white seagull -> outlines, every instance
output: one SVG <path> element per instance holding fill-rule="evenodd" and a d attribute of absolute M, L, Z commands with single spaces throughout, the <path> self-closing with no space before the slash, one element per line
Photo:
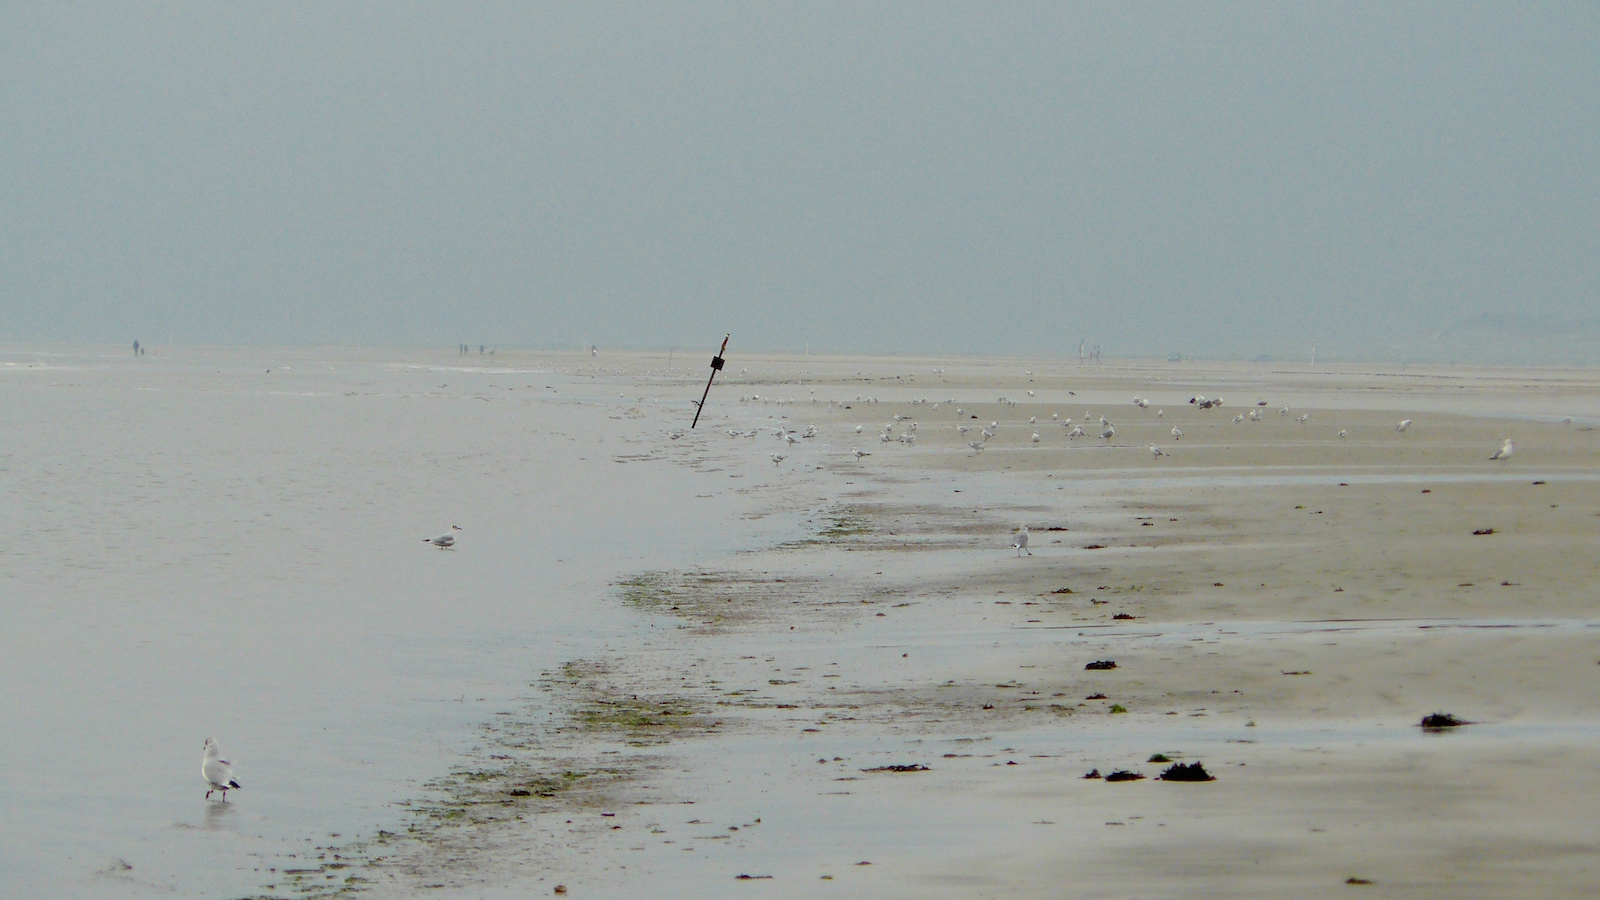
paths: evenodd
<path fill-rule="evenodd" d="M 208 737 L 204 743 L 201 773 L 208 786 L 205 798 L 209 799 L 214 791 L 222 791 L 222 801 L 226 802 L 227 790 L 240 789 L 241 785 L 234 779 L 230 761 L 222 758 L 220 750 L 214 739 Z"/>
<path fill-rule="evenodd" d="M 769 459 L 774 462 L 776 468 L 783 460 L 787 458 L 784 454 L 774 453 L 769 455 Z"/>
<path fill-rule="evenodd" d="M 1171 430 L 1171 433 L 1175 440 L 1181 440 L 1183 433 L 1178 427 L 1174 426 Z"/>
<path fill-rule="evenodd" d="M 1346 439 L 1348 437 L 1348 433 L 1346 429 L 1341 429 L 1338 433 L 1338 437 L 1342 439 Z"/>
<path fill-rule="evenodd" d="M 1164 453 L 1156 444 L 1151 444 L 1149 448 L 1151 453 L 1155 457 L 1167 456 L 1169 454 Z"/>
<path fill-rule="evenodd" d="M 1031 442 L 1036 445 L 1041 442 L 1041 435 L 1037 432 L 1033 432 L 1031 438 Z"/>
<path fill-rule="evenodd" d="M 1026 525 L 1022 525 L 1020 530 L 1014 537 L 1013 542 L 1011 546 L 1018 551 L 1019 558 L 1025 552 L 1031 556 L 1031 550 L 1028 550 L 1029 537 L 1029 533 Z"/>
<path fill-rule="evenodd" d="M 1235 425 L 1243 421 L 1245 417 L 1243 414 L 1240 414 L 1235 416 L 1233 420 L 1232 420 Z"/>
<path fill-rule="evenodd" d="M 441 549 L 451 549 L 456 541 L 453 532 L 463 530 L 457 525 L 451 525 L 451 531 L 431 538 L 423 540 Z"/>
<path fill-rule="evenodd" d="M 1412 419 L 1405 419 L 1398 423 L 1395 429 L 1397 433 L 1406 431 L 1409 428 L 1413 421 Z"/>
<path fill-rule="evenodd" d="M 969 447 L 978 453 L 982 453 L 985 447 L 982 441 L 973 441 L 968 443 Z"/>
<path fill-rule="evenodd" d="M 1509 438 L 1505 439 L 1501 448 L 1494 455 L 1489 458 L 1492 461 L 1498 460 L 1503 461 L 1511 457 L 1514 451 L 1513 441 Z"/>
<path fill-rule="evenodd" d="M 852 453 L 858 462 L 864 457 L 872 455 L 871 453 L 862 451 L 858 449 L 853 449 Z"/>

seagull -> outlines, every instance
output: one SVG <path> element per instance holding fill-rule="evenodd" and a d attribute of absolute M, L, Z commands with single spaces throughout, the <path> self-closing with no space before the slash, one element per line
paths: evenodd
<path fill-rule="evenodd" d="M 1251 421 L 1256 422 L 1262 421 L 1262 417 L 1258 409 L 1253 409 L 1249 411 L 1248 417 Z"/>
<path fill-rule="evenodd" d="M 998 432 L 992 429 L 987 428 L 982 430 L 982 434 L 985 440 L 994 437 Z"/>
<path fill-rule="evenodd" d="M 1290 410 L 1289 407 L 1286 406 L 1279 409 L 1278 411 L 1281 416 L 1287 416 Z"/>
<path fill-rule="evenodd" d="M 1149 448 L 1151 453 L 1155 457 L 1167 456 L 1169 454 L 1164 453 L 1156 444 L 1151 444 Z"/>
<path fill-rule="evenodd" d="M 209 737 L 205 740 L 201 773 L 208 786 L 205 798 L 209 799 L 214 791 L 222 791 L 222 799 L 225 803 L 227 790 L 242 788 L 240 784 L 233 778 L 230 760 L 222 759 L 220 750 L 214 739 Z"/>
<path fill-rule="evenodd" d="M 1413 421 L 1412 419 L 1405 419 L 1397 424 L 1395 429 L 1397 433 L 1406 431 L 1409 428 Z"/>
<path fill-rule="evenodd" d="M 858 462 L 864 457 L 872 455 L 871 453 L 862 451 L 858 449 L 853 449 L 852 453 Z"/>
<path fill-rule="evenodd" d="M 1022 525 L 1020 530 L 1015 536 L 1011 546 L 1018 551 L 1019 558 L 1025 552 L 1031 556 L 1031 550 L 1028 550 L 1029 537 L 1029 533 L 1026 525 Z"/>
<path fill-rule="evenodd" d="M 1041 438 L 1040 434 L 1037 432 L 1033 432 L 1031 438 L 1031 442 L 1036 445 L 1040 442 Z"/>
<path fill-rule="evenodd" d="M 1300 424 L 1305 425 L 1308 420 L 1308 414 L 1302 414 L 1296 421 Z"/>
<path fill-rule="evenodd" d="M 1031 416 L 1029 422 L 1031 424 L 1037 424 L 1037 416 Z"/>
<path fill-rule="evenodd" d="M 1081 425 L 1077 426 L 1073 426 L 1068 435 L 1069 440 L 1084 436 L 1085 434 Z"/>
<path fill-rule="evenodd" d="M 859 424 L 854 427 L 854 432 L 858 434 L 862 433 L 863 426 Z"/>
<path fill-rule="evenodd" d="M 769 459 L 774 462 L 776 468 L 783 460 L 787 458 L 784 454 L 774 453 L 769 455 Z"/>
<path fill-rule="evenodd" d="M 1341 429 L 1338 433 L 1338 437 L 1342 439 L 1348 438 L 1348 433 L 1346 429 Z"/>
<path fill-rule="evenodd" d="M 1158 409 L 1157 414 L 1158 419 L 1160 418 L 1164 418 L 1164 409 Z"/>
<path fill-rule="evenodd" d="M 444 533 L 435 537 L 423 540 L 441 549 L 448 549 L 452 548 L 455 542 L 455 537 L 452 532 L 463 530 L 457 525 L 451 525 L 451 532 Z"/>
<path fill-rule="evenodd" d="M 958 432 L 964 435 L 970 431 L 970 427 L 966 425 L 962 425 L 958 424 L 957 426 Z"/>
<path fill-rule="evenodd" d="M 985 445 L 980 441 L 973 441 L 968 443 L 968 446 L 980 454 L 983 452 Z"/>
<path fill-rule="evenodd" d="M 1241 423 L 1245 417 L 1242 413 L 1238 415 L 1236 415 L 1232 421 L 1235 424 Z"/>
<path fill-rule="evenodd" d="M 1108 426 L 1104 430 L 1099 436 L 1104 439 L 1109 440 L 1115 435 L 1114 427 Z"/>
<path fill-rule="evenodd" d="M 1176 425 L 1171 429 L 1171 433 L 1175 440 L 1181 440 L 1183 433 Z"/>
<path fill-rule="evenodd" d="M 1501 448 L 1494 455 L 1489 458 L 1491 461 L 1496 460 L 1503 461 L 1511 457 L 1514 451 L 1513 441 L 1509 438 L 1505 439 Z"/>

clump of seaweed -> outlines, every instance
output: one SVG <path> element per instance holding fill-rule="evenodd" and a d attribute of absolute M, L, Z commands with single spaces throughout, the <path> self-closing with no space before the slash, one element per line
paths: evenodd
<path fill-rule="evenodd" d="M 1183 782 L 1204 782 L 1216 780 L 1214 776 L 1208 773 L 1200 762 L 1196 761 L 1188 764 L 1176 763 L 1164 771 L 1158 776 L 1160 780 Z"/>
<path fill-rule="evenodd" d="M 1096 767 L 1081 777 L 1086 780 L 1097 779 L 1102 779 L 1103 777 Z"/>
<path fill-rule="evenodd" d="M 1114 660 L 1096 660 L 1085 665 L 1085 670 L 1107 670 L 1114 669 L 1118 666 Z"/>
<path fill-rule="evenodd" d="M 1109 707 L 1108 714 L 1125 714 L 1129 711 L 1121 704 L 1114 704 Z"/>
<path fill-rule="evenodd" d="M 1148 762 L 1153 763 L 1164 763 L 1172 761 L 1166 755 L 1158 752 L 1149 757 Z"/>
<path fill-rule="evenodd" d="M 1124 770 L 1116 770 L 1106 776 L 1104 780 L 1108 782 L 1120 782 L 1142 780 L 1147 776 L 1140 773 Z"/>
<path fill-rule="evenodd" d="M 1424 717 L 1419 726 L 1426 730 L 1442 730 L 1467 725 L 1472 723 L 1447 713 L 1436 712 Z"/>
<path fill-rule="evenodd" d="M 894 764 L 862 769 L 861 771 L 868 773 L 899 773 L 920 772 L 931 771 L 928 766 L 920 764 Z"/>

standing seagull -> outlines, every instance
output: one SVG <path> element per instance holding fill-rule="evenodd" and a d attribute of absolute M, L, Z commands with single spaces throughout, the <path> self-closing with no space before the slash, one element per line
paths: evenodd
<path fill-rule="evenodd" d="M 221 758 L 220 750 L 214 739 L 209 737 L 205 740 L 201 773 L 208 786 L 205 798 L 209 799 L 214 791 L 222 791 L 222 801 L 226 803 L 226 792 L 231 789 L 240 789 L 241 785 L 233 778 L 230 761 Z"/>
<path fill-rule="evenodd" d="M 1023 525 L 1020 530 L 1015 536 L 1011 546 L 1018 551 L 1019 558 L 1025 551 L 1030 556 L 1032 551 L 1027 549 L 1029 541 L 1029 534 L 1027 526 Z"/>
<path fill-rule="evenodd" d="M 1151 444 L 1149 448 L 1154 457 L 1158 457 L 1167 456 L 1168 454 L 1164 453 L 1157 445 Z"/>
<path fill-rule="evenodd" d="M 853 448 L 852 453 L 858 462 L 864 457 L 872 455 L 871 453 L 858 450 Z"/>
<path fill-rule="evenodd" d="M 1404 432 L 1409 428 L 1413 421 L 1412 419 L 1405 419 L 1398 423 L 1395 429 L 1397 433 Z"/>
<path fill-rule="evenodd" d="M 1174 426 L 1171 430 L 1170 434 L 1171 433 L 1175 440 L 1181 440 L 1183 433 L 1178 427 Z"/>
<path fill-rule="evenodd" d="M 450 531 L 429 539 L 423 539 L 441 549 L 451 549 L 456 541 L 453 532 L 463 530 L 457 525 L 452 525 Z"/>
<path fill-rule="evenodd" d="M 1511 457 L 1514 451 L 1513 441 L 1509 438 L 1505 439 L 1501 448 L 1494 455 L 1489 458 L 1492 461 L 1498 460 L 1503 461 Z"/>

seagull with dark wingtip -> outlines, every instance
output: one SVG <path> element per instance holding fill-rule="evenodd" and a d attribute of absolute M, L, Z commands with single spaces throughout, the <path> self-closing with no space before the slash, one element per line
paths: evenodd
<path fill-rule="evenodd" d="M 441 549 L 451 549 L 455 542 L 455 537 L 454 532 L 463 530 L 457 525 L 451 525 L 451 531 L 423 540 Z"/>
<path fill-rule="evenodd" d="M 208 785 L 208 789 L 205 795 L 206 800 L 216 791 L 222 791 L 222 801 L 226 802 L 227 791 L 241 788 L 240 784 L 233 778 L 230 760 L 222 759 L 219 746 L 213 738 L 207 737 L 203 747 L 202 776 Z"/>

